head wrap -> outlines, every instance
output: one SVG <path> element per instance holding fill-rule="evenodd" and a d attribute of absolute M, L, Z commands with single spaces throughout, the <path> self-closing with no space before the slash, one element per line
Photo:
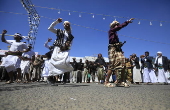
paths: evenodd
<path fill-rule="evenodd" d="M 69 23 L 70 25 L 70 22 L 68 21 L 64 21 L 63 26 L 65 23 Z"/>
<path fill-rule="evenodd" d="M 113 27 L 118 24 L 120 23 L 117 21 L 112 21 L 114 22 L 110 23 L 110 27 L 112 27 L 113 25 Z"/>
<path fill-rule="evenodd" d="M 19 33 L 16 33 L 15 32 L 14 37 L 18 36 L 22 37 L 23 36 Z"/>
<path fill-rule="evenodd" d="M 149 53 L 147 50 L 145 53 Z"/>
<path fill-rule="evenodd" d="M 161 53 L 163 52 L 159 51 L 156 53 L 160 53 L 163 54 Z"/>

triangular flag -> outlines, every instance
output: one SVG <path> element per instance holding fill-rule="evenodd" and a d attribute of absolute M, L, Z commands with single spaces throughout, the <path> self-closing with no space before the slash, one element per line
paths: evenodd
<path fill-rule="evenodd" d="M 60 14 L 60 10 L 59 9 L 58 14 Z"/>
<path fill-rule="evenodd" d="M 79 14 L 79 17 L 81 17 L 81 14 Z"/>
<path fill-rule="evenodd" d="M 162 26 L 162 23 L 160 21 L 160 26 Z"/>
<path fill-rule="evenodd" d="M 105 17 L 103 17 L 103 20 L 105 20 Z"/>
<path fill-rule="evenodd" d="M 70 11 L 69 14 L 70 15 L 71 15 Z"/>
<path fill-rule="evenodd" d="M 140 21 L 137 23 L 140 24 Z"/>
<path fill-rule="evenodd" d="M 94 15 L 91 17 L 94 18 Z"/>
<path fill-rule="evenodd" d="M 152 25 L 152 22 L 150 22 L 150 25 Z"/>

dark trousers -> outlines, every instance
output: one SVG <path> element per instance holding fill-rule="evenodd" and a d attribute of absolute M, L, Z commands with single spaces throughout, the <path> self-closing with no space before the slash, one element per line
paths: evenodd
<path fill-rule="evenodd" d="M 82 71 L 81 70 L 77 70 L 77 83 L 80 83 L 78 82 L 82 83 Z"/>
<path fill-rule="evenodd" d="M 68 82 L 70 78 L 69 79 L 70 75 L 70 72 L 66 72 L 65 74 L 64 72 L 63 81 L 64 83 L 68 83 Z"/>
<path fill-rule="evenodd" d="M 91 73 L 92 77 L 92 81 L 95 82 L 95 75 L 96 71 L 92 71 Z"/>
<path fill-rule="evenodd" d="M 1 66 L 0 69 L 0 80 L 4 80 L 8 81 L 9 79 L 8 73 L 7 72 L 5 68 L 6 67 Z"/>

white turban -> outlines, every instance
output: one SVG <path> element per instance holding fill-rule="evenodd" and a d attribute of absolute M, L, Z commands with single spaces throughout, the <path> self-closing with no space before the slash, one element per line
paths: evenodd
<path fill-rule="evenodd" d="M 18 33 L 16 33 L 15 32 L 14 37 L 17 36 L 23 37 L 22 36 L 22 35 Z"/>
<path fill-rule="evenodd" d="M 156 53 L 160 53 L 163 54 L 161 53 L 163 52 L 159 51 Z"/>
<path fill-rule="evenodd" d="M 114 26 L 120 23 L 117 21 L 112 21 L 114 22 L 110 23 L 110 27 Z"/>
<path fill-rule="evenodd" d="M 70 22 L 68 21 L 64 21 L 63 26 L 65 23 L 69 23 L 70 25 Z"/>

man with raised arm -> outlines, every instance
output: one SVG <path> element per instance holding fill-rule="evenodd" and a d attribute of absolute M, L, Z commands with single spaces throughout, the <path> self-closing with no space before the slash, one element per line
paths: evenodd
<path fill-rule="evenodd" d="M 122 47 L 124 43 L 121 43 L 119 40 L 117 32 L 118 31 L 129 24 L 130 23 L 132 23 L 132 21 L 134 18 L 129 19 L 131 20 L 125 21 L 125 22 L 121 24 L 117 21 L 112 21 L 114 22 L 110 23 L 110 29 L 108 33 L 109 37 L 108 55 L 109 57 L 110 67 L 108 69 L 107 73 L 107 77 L 104 85 L 108 87 L 114 87 L 114 85 L 110 83 L 109 82 L 110 75 L 111 75 L 113 70 L 115 70 L 117 75 L 117 82 L 116 80 L 117 84 L 116 85 L 118 86 L 123 84 L 124 87 L 129 87 L 129 85 L 125 83 L 123 77 L 124 79 L 125 69 L 125 58 L 123 54 L 123 52 L 121 48 Z"/>
<path fill-rule="evenodd" d="M 48 80 L 50 81 L 52 76 L 55 76 L 60 74 L 64 74 L 65 72 L 69 72 L 73 70 L 73 68 L 70 63 L 70 59 L 69 54 L 70 47 L 72 43 L 72 41 L 74 38 L 71 33 L 71 31 L 70 22 L 68 21 L 64 21 L 63 26 L 64 26 L 64 30 L 59 29 L 55 29 L 54 26 L 58 25 L 57 24 L 62 22 L 62 18 L 58 18 L 57 20 L 52 23 L 48 29 L 49 30 L 54 33 L 56 34 L 57 38 L 54 42 L 53 45 L 54 45 L 54 49 L 52 53 L 51 58 L 49 62 L 49 75 Z M 51 81 L 52 85 L 53 85 L 55 81 Z"/>

